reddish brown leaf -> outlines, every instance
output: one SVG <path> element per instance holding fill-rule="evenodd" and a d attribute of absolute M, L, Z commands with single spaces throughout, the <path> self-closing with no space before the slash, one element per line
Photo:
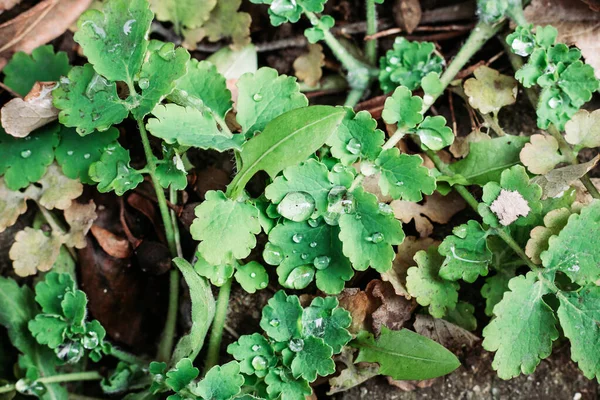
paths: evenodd
<path fill-rule="evenodd" d="M 124 259 L 128 258 L 131 254 L 131 249 L 129 241 L 125 238 L 116 235 L 106 229 L 105 229 L 95 224 L 91 228 L 91 232 L 100 246 L 106 253 L 115 258 Z"/>

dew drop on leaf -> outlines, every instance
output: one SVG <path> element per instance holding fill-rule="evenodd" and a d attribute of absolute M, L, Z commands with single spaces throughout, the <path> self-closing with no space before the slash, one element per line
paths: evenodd
<path fill-rule="evenodd" d="M 319 226 L 319 221 L 316 219 L 309 219 L 308 221 L 308 225 L 314 228 L 318 226 Z"/>
<path fill-rule="evenodd" d="M 290 350 L 297 353 L 298 352 L 302 351 L 304 346 L 304 342 L 302 339 L 298 338 L 290 340 L 290 341 L 288 346 Z"/>
<path fill-rule="evenodd" d="M 315 209 L 315 201 L 313 197 L 307 193 L 303 192 L 289 192 L 278 205 L 277 208 L 278 213 L 287 219 L 297 222 L 305 221 L 312 215 Z"/>
<path fill-rule="evenodd" d="M 385 203 L 379 203 L 379 212 L 382 214 L 389 215 L 393 214 L 393 210 L 389 204 Z"/>
<path fill-rule="evenodd" d="M 376 232 L 369 236 L 365 239 L 369 242 L 375 243 L 376 244 L 382 242 L 384 238 L 384 236 L 383 234 L 379 232 Z"/>
<path fill-rule="evenodd" d="M 260 288 L 266 288 L 267 286 L 267 282 L 263 282 L 260 284 Z"/>
<path fill-rule="evenodd" d="M 283 255 L 281 249 L 277 246 L 270 243 L 267 243 L 263 252 L 263 257 L 266 263 L 270 265 L 280 265 L 283 260 Z"/>
<path fill-rule="evenodd" d="M 351 138 L 353 139 L 350 139 L 346 146 L 346 150 L 350 153 L 354 155 L 355 155 L 359 154 L 362 146 L 360 142 L 355 138 Z"/>
<path fill-rule="evenodd" d="M 312 281 L 315 273 L 313 267 L 308 265 L 305 265 L 294 268 L 290 273 L 285 281 L 284 286 L 293 289 L 303 289 L 309 285 Z"/>
<path fill-rule="evenodd" d="M 306 260 L 308 258 L 308 254 L 304 253 L 301 254 L 301 259 L 304 260 Z"/>
<path fill-rule="evenodd" d="M 292 240 L 295 243 L 301 243 L 304 237 L 304 235 L 300 233 L 297 233 L 293 235 Z"/>
<path fill-rule="evenodd" d="M 89 349 L 94 349 L 99 344 L 99 340 L 98 336 L 96 332 L 91 331 L 87 333 L 84 337 L 82 341 L 84 348 Z"/>
<path fill-rule="evenodd" d="M 256 344 L 252 346 L 252 351 L 256 352 L 260 350 L 261 348 L 261 346 Z"/>
<path fill-rule="evenodd" d="M 269 325 L 271 325 L 273 327 L 278 327 L 280 325 L 280 321 L 277 319 L 273 319 L 269 321 Z"/>
<path fill-rule="evenodd" d="M 312 248 L 313 248 L 317 246 L 317 242 L 312 242 L 308 245 Z"/>
<path fill-rule="evenodd" d="M 252 272 L 250 275 L 251 278 L 255 278 L 256 277 L 256 273 Z"/>
<path fill-rule="evenodd" d="M 30 157 L 32 153 L 31 150 L 25 150 L 20 153 L 20 154 L 22 158 L 28 158 Z"/>
<path fill-rule="evenodd" d="M 548 100 L 548 105 L 551 109 L 555 109 L 558 107 L 562 104 L 562 99 L 561 99 L 558 97 L 553 97 Z"/>
<path fill-rule="evenodd" d="M 259 93 L 255 93 L 253 96 L 253 100 L 256 102 L 260 102 L 263 98 L 263 96 Z"/>
<path fill-rule="evenodd" d="M 317 256 L 313 261 L 313 263 L 316 269 L 321 270 L 322 270 L 328 267 L 330 263 L 331 259 L 330 257 L 326 256 Z"/>
<path fill-rule="evenodd" d="M 83 155 L 84 159 L 88 159 L 92 156 L 88 153 L 87 153 Z"/>
<path fill-rule="evenodd" d="M 142 90 L 148 89 L 150 83 L 149 79 L 145 78 L 143 78 L 139 80 L 138 85 Z"/>
<path fill-rule="evenodd" d="M 68 152 L 67 150 L 67 155 L 70 156 L 71 156 L 75 153 L 71 150 L 69 150 Z"/>
<path fill-rule="evenodd" d="M 265 358 L 261 356 L 255 356 L 252 360 L 251 364 L 253 368 L 257 371 L 261 371 L 266 369 L 267 367 L 267 362 Z"/>

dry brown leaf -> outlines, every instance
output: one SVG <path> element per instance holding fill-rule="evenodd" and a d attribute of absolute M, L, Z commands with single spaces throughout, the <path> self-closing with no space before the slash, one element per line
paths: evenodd
<path fill-rule="evenodd" d="M 480 338 L 468 331 L 443 319 L 437 319 L 427 315 L 421 314 L 417 314 L 414 324 L 414 328 L 416 332 L 433 340 L 439 343 L 454 353 L 459 353 L 466 349 L 473 348 Z"/>
<path fill-rule="evenodd" d="M 413 312 L 416 307 L 416 302 L 405 298 L 396 294 L 393 286 L 388 282 L 383 282 L 379 280 L 372 280 L 367 286 L 365 290 L 375 301 L 378 301 L 379 305 L 375 311 L 371 314 L 373 332 L 378 336 L 381 331 L 381 327 L 385 326 L 393 330 L 399 330 L 403 327 L 405 322 L 411 318 Z"/>
<path fill-rule="evenodd" d="M 367 293 L 357 288 L 346 288 L 342 292 L 338 297 L 340 306 L 349 311 L 352 317 L 352 325 L 348 328 L 350 332 L 356 334 L 360 331 L 369 329 L 369 324 L 367 321 L 368 317 L 373 313 L 376 308 L 371 299 Z"/>
<path fill-rule="evenodd" d="M 379 365 L 375 363 L 354 363 L 354 354 L 357 350 L 345 345 L 340 354 L 334 358 L 336 363 L 345 365 L 346 366 L 339 375 L 330 379 L 329 383 L 331 387 L 327 394 L 328 396 L 345 391 L 360 384 L 373 377 L 378 375 Z"/>
<path fill-rule="evenodd" d="M 380 187 L 378 182 L 381 176 L 380 172 L 365 177 L 363 180 L 363 188 L 368 192 L 375 195 L 377 197 L 378 201 L 384 203 L 389 203 L 394 199 L 389 195 L 383 195 Z"/>
<path fill-rule="evenodd" d="M 20 3 L 23 0 L 0 0 L 0 13 L 11 9 L 12 8 L 16 5 Z"/>
<path fill-rule="evenodd" d="M 91 225 L 91 232 L 100 246 L 106 253 L 115 258 L 122 259 L 128 258 L 131 254 L 131 249 L 129 241 L 125 238 L 120 237 L 105 229 L 97 225 Z"/>
<path fill-rule="evenodd" d="M 557 28 L 559 33 L 557 41 L 575 45 L 580 48 L 587 63 L 594 67 L 597 78 L 600 78 L 600 13 L 591 12 L 588 6 L 581 2 L 575 2 L 568 0 L 533 0 L 529 6 L 525 9 L 525 16 L 527 20 L 535 25 L 545 25 L 549 24 Z"/>
<path fill-rule="evenodd" d="M 55 82 L 36 82 L 33 87 L 24 99 L 19 98 L 15 98 L 11 100 L 2 107 L 0 115 L 2 126 L 8 134 L 18 138 L 26 137 L 30 132 L 51 122 L 58 118 L 58 110 L 52 105 L 52 90 L 57 86 Z"/>
<path fill-rule="evenodd" d="M 585 163 L 565 166 L 565 167 L 554 169 L 547 174 L 542 176 L 536 176 L 532 181 L 541 186 L 543 191 L 542 199 L 551 198 L 559 196 L 571 186 L 572 184 L 589 171 L 596 166 L 600 159 L 600 155 L 597 155 L 595 158 Z"/>
<path fill-rule="evenodd" d="M 309 44 L 308 49 L 308 53 L 302 55 L 297 58 L 296 59 L 293 64 L 295 75 L 299 80 L 305 82 L 308 86 L 313 87 L 317 86 L 323 74 L 322 67 L 325 63 L 325 55 L 324 57 L 322 46 L 318 44 Z"/>
<path fill-rule="evenodd" d="M 449 149 L 452 154 L 455 158 L 461 158 L 465 157 L 469 154 L 470 150 L 470 144 L 475 142 L 479 142 L 485 140 L 491 140 L 490 136 L 478 129 L 476 129 L 465 137 L 456 137 Z"/>
<path fill-rule="evenodd" d="M 65 244 L 70 247 L 81 249 L 86 246 L 86 241 L 85 237 L 90 229 L 94 221 L 97 217 L 95 203 L 91 199 L 90 202 L 86 204 L 72 202 L 71 206 L 64 211 L 64 217 L 70 228 L 68 236 L 65 240 Z"/>
<path fill-rule="evenodd" d="M 391 283 L 397 295 L 403 296 L 409 300 L 411 297 L 406 288 L 406 271 L 411 267 L 415 265 L 413 258 L 416 253 L 421 250 L 427 250 L 430 246 L 439 244 L 439 241 L 429 238 L 418 238 L 411 236 L 407 236 L 403 242 L 399 245 L 395 259 L 394 259 L 392 268 L 386 272 L 381 274 L 382 279 Z"/>
<path fill-rule="evenodd" d="M 16 274 L 23 277 L 36 274 L 39 271 L 47 271 L 51 269 L 59 254 L 61 245 L 61 241 L 57 234 L 53 233 L 47 236 L 42 230 L 27 227 L 23 230 L 18 232 L 15 236 L 15 241 L 11 247 L 9 253 L 10 260 L 13 260 L 13 267 Z"/>
<path fill-rule="evenodd" d="M 80 14 L 88 8 L 93 0 L 44 0 L 18 16 L 0 25 L 0 60 L 8 58 L 10 54 L 19 51 L 30 52 L 41 45 L 49 42 L 64 33 L 72 23 L 76 21 Z"/>
<path fill-rule="evenodd" d="M 453 216 L 460 211 L 465 208 L 466 204 L 462 198 L 455 192 L 451 192 L 447 196 L 443 196 L 436 191 L 432 196 L 426 196 L 422 204 L 397 200 L 391 202 L 390 205 L 394 212 L 395 217 L 406 224 L 413 220 L 415 221 L 415 226 L 421 237 L 429 237 L 433 231 L 433 222 L 441 224 L 448 223 Z"/>
<path fill-rule="evenodd" d="M 576 197 L 575 202 L 571 208 L 574 210 L 580 209 L 582 207 L 588 204 L 594 200 L 587 190 L 579 180 L 572 182 L 571 186 L 575 188 L 576 192 Z M 600 178 L 591 178 L 591 182 L 595 187 L 600 189 Z"/>
<path fill-rule="evenodd" d="M 401 390 L 407 392 L 429 387 L 433 385 L 437 381 L 442 378 L 436 378 L 424 380 L 395 380 L 388 376 L 386 378 L 389 384 L 400 389 Z"/>
<path fill-rule="evenodd" d="M 419 24 L 421 19 L 422 13 L 421 5 L 419 0 L 396 0 L 394 7 L 394 16 L 396 24 L 403 30 L 411 34 Z"/>
<path fill-rule="evenodd" d="M 524 146 L 520 153 L 520 159 L 530 172 L 537 175 L 547 173 L 566 158 L 559 153 L 559 145 L 555 138 L 549 135 L 535 134 L 530 137 L 530 142 Z"/>

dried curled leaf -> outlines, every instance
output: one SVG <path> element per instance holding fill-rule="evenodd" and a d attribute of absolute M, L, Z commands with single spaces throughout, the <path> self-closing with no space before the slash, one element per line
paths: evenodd
<path fill-rule="evenodd" d="M 580 164 L 570 165 L 550 171 L 548 174 L 533 178 L 532 181 L 542 187 L 543 192 L 542 199 L 548 198 L 559 197 L 576 181 L 593 168 L 594 168 L 600 159 L 600 155 L 585 163 Z"/>
<path fill-rule="evenodd" d="M 528 169 L 532 174 L 545 174 L 551 171 L 558 163 L 565 161 L 565 157 L 558 151 L 559 148 L 558 143 L 555 138 L 549 135 L 536 134 L 530 137 L 530 143 L 527 143 L 520 152 L 520 160 Z"/>
<path fill-rule="evenodd" d="M 308 48 L 309 52 L 300 56 L 294 61 L 293 65 L 296 77 L 301 81 L 305 82 L 309 87 L 316 87 L 320 80 L 323 74 L 322 67 L 324 64 L 325 58 L 323 51 L 322 46 L 318 44 L 309 44 Z"/>
<path fill-rule="evenodd" d="M 567 142 L 578 147 L 592 148 L 600 146 L 600 110 L 596 110 L 590 113 L 586 110 L 579 110 L 565 126 L 565 138 Z"/>
<path fill-rule="evenodd" d="M 1 114 L 1 123 L 6 132 L 12 136 L 21 138 L 26 136 L 34 130 L 51 122 L 58 118 L 58 110 L 52 105 L 52 91 L 56 86 L 56 82 L 37 82 L 24 99 L 16 98 L 11 100 L 2 107 Z"/>
<path fill-rule="evenodd" d="M 38 271 L 47 271 L 51 269 L 59 254 L 61 242 L 58 236 L 54 233 L 47 235 L 41 230 L 31 228 L 27 227 L 15 235 L 15 242 L 12 246 L 9 252 L 9 256 L 13 263 L 13 267 L 17 275 L 24 276 L 34 275 Z"/>
<path fill-rule="evenodd" d="M 71 206 L 64 211 L 64 217 L 70 228 L 68 236 L 65 240 L 65 244 L 70 247 L 74 247 L 80 249 L 86 247 L 86 242 L 85 237 L 97 217 L 95 204 L 91 199 L 90 202 L 86 204 L 72 202 Z"/>

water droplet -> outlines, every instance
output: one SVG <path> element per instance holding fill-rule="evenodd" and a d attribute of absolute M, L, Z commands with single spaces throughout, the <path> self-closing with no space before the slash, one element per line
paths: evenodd
<path fill-rule="evenodd" d="M 308 254 L 304 253 L 301 254 L 301 259 L 304 260 L 306 260 L 308 258 Z"/>
<path fill-rule="evenodd" d="M 344 186 L 334 186 L 328 194 L 328 206 L 327 211 L 331 213 L 336 213 L 340 214 L 345 213 L 352 213 L 354 210 L 354 198 L 352 194 L 348 192 Z"/>
<path fill-rule="evenodd" d="M 256 273 L 252 272 L 250 275 L 251 278 L 255 278 L 256 277 Z"/>
<path fill-rule="evenodd" d="M 91 154 L 87 153 L 83 155 L 84 159 L 89 159 L 91 156 Z"/>
<path fill-rule="evenodd" d="M 384 236 L 383 234 L 379 232 L 376 232 L 371 235 L 365 238 L 368 241 L 376 244 L 382 242 L 384 238 Z"/>
<path fill-rule="evenodd" d="M 20 154 L 22 158 L 28 158 L 30 157 L 32 153 L 31 150 L 25 150 L 20 153 Z"/>
<path fill-rule="evenodd" d="M 398 57 L 394 56 L 393 56 L 389 58 L 389 63 L 391 64 L 395 64 L 399 63 L 400 59 Z"/>
<path fill-rule="evenodd" d="M 150 83 L 149 79 L 145 78 L 141 78 L 138 82 L 138 86 L 143 90 L 148 89 Z"/>
<path fill-rule="evenodd" d="M 382 214 L 389 215 L 393 214 L 393 210 L 392 208 L 389 204 L 383 203 L 379 203 L 379 212 Z"/>
<path fill-rule="evenodd" d="M 359 154 L 362 146 L 360 142 L 355 138 L 353 138 L 347 143 L 346 148 L 346 150 L 350 153 L 354 155 L 355 155 Z"/>
<path fill-rule="evenodd" d="M 267 367 L 267 361 L 264 357 L 260 356 L 255 356 L 252 360 L 251 364 L 253 368 L 257 371 L 261 371 L 266 369 Z"/>
<path fill-rule="evenodd" d="M 317 246 L 317 242 L 312 242 L 308 245 L 312 248 L 315 248 Z"/>
<path fill-rule="evenodd" d="M 102 116 L 98 113 L 92 113 L 91 117 L 93 122 L 94 122 L 100 119 L 101 117 Z"/>
<path fill-rule="evenodd" d="M 323 215 L 324 222 L 325 221 L 328 225 L 335 226 L 339 225 L 339 221 L 340 215 L 339 213 L 327 212 Z"/>
<path fill-rule="evenodd" d="M 330 263 L 331 259 L 330 257 L 326 256 L 317 256 L 313 261 L 313 263 L 316 269 L 321 270 L 322 270 L 328 267 Z"/>
<path fill-rule="evenodd" d="M 174 48 L 174 44 L 170 43 L 166 43 L 157 52 L 160 57 L 167 61 L 174 59 L 176 55 L 175 52 Z"/>
<path fill-rule="evenodd" d="M 294 268 L 290 273 L 285 281 L 284 286 L 293 289 L 303 289 L 309 285 L 312 281 L 315 273 L 313 267 L 308 265 L 305 265 Z"/>
<path fill-rule="evenodd" d="M 404 184 L 404 182 L 402 181 L 398 181 L 394 184 L 397 186 L 403 186 Z"/>
<path fill-rule="evenodd" d="M 67 150 L 67 155 L 70 156 L 71 156 L 75 153 L 71 150 L 69 150 L 68 152 Z"/>
<path fill-rule="evenodd" d="M 89 349 L 94 349 L 99 343 L 99 339 L 97 333 L 93 331 L 89 331 L 84 337 L 82 341 L 84 348 Z"/>
<path fill-rule="evenodd" d="M 101 38 L 106 38 L 106 33 L 104 29 L 96 24 L 96 23 L 90 20 L 86 20 L 82 25 L 82 27 L 87 26 L 85 25 L 90 25 L 95 34 Z"/>
<path fill-rule="evenodd" d="M 125 35 L 129 35 L 131 32 L 132 28 L 132 24 L 136 22 L 136 20 L 135 19 L 131 19 L 127 21 L 126 21 L 123 27 L 123 31 Z"/>
<path fill-rule="evenodd" d="M 303 240 L 304 236 L 304 235 L 300 233 L 295 233 L 292 238 L 293 242 L 298 243 L 299 243 Z"/>
<path fill-rule="evenodd" d="M 285 218 L 297 222 L 305 221 L 312 215 L 315 209 L 315 201 L 313 197 L 307 193 L 303 192 L 289 192 L 278 205 L 277 208 L 278 213 Z"/>
<path fill-rule="evenodd" d="M 377 167 L 374 163 L 370 162 L 363 161 L 360 165 L 360 169 L 362 174 L 366 176 L 370 176 L 375 174 L 379 171 Z"/>
<path fill-rule="evenodd" d="M 260 345 L 256 345 L 256 344 L 252 346 L 252 351 L 256 352 L 260 350 L 261 348 L 261 346 Z"/>
<path fill-rule="evenodd" d="M 313 227 L 314 228 L 318 226 L 319 226 L 319 221 L 316 219 L 309 219 L 308 222 L 309 226 Z"/>
<path fill-rule="evenodd" d="M 297 353 L 298 352 L 302 351 L 304 346 L 304 342 L 302 339 L 298 338 L 290 340 L 290 341 L 288 346 L 290 350 Z"/>
<path fill-rule="evenodd" d="M 255 93 L 253 96 L 253 100 L 256 102 L 260 102 L 263 98 L 263 96 L 259 93 Z"/>
<path fill-rule="evenodd" d="M 88 84 L 86 88 L 85 95 L 88 98 L 93 100 L 97 92 L 106 91 L 111 87 L 111 83 L 109 82 L 103 77 L 97 74 L 95 74 Z"/>
<path fill-rule="evenodd" d="M 260 288 L 266 288 L 267 286 L 267 282 L 261 282 L 260 286 L 259 284 Z"/>
<path fill-rule="evenodd" d="M 333 172 L 339 173 L 343 171 L 344 170 L 344 166 L 340 163 L 338 163 L 334 165 L 332 171 L 333 169 Z"/>
<path fill-rule="evenodd" d="M 548 102 L 548 106 L 553 109 L 555 109 L 561 105 L 563 100 L 558 97 L 551 97 Z"/>
<path fill-rule="evenodd" d="M 62 360 L 68 363 L 73 364 L 77 363 L 81 358 L 83 354 L 83 349 L 80 343 L 74 342 L 69 342 L 58 347 L 55 351 L 56 355 Z"/>
<path fill-rule="evenodd" d="M 263 252 L 263 257 L 265 262 L 270 265 L 280 265 L 283 260 L 283 255 L 281 249 L 277 246 L 270 243 L 267 243 Z"/>
<path fill-rule="evenodd" d="M 273 319 L 269 321 L 269 325 L 273 327 L 278 327 L 280 325 L 280 321 L 277 319 Z"/>

